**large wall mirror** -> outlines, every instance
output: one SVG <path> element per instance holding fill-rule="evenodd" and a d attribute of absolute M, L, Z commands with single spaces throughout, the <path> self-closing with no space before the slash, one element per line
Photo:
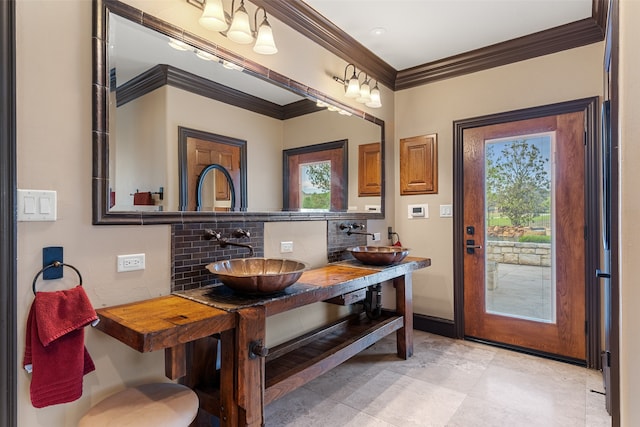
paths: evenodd
<path fill-rule="evenodd" d="M 345 218 L 384 218 L 384 123 L 371 115 L 344 105 L 315 90 L 265 68 L 169 22 L 163 21 L 117 0 L 94 0 L 94 127 L 93 224 L 141 224 L 214 221 L 238 217 L 266 220 Z M 313 145 L 346 140 L 347 204 L 338 210 L 293 209 L 285 205 L 283 151 Z M 379 144 L 380 192 L 372 194 L 359 191 L 359 151 L 366 144 Z M 243 177 L 233 185 L 234 203 L 228 199 L 209 209 L 196 209 L 190 201 L 203 191 L 229 192 L 220 182 L 228 169 L 232 176 Z M 196 189 L 197 173 L 190 170 L 195 161 L 201 171 L 213 164 L 216 171 L 211 176 L 212 182 Z M 187 153 L 184 129 L 189 129 L 189 147 Z M 318 99 L 336 108 L 318 107 Z M 184 8 L 193 8 L 185 1 Z"/>

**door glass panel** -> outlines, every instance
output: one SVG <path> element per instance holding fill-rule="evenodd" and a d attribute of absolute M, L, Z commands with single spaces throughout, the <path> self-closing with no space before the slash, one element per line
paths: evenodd
<path fill-rule="evenodd" d="M 485 141 L 485 266 L 485 306 L 488 313 L 549 323 L 556 323 L 554 232 L 553 160 L 555 133 L 545 133 Z"/>

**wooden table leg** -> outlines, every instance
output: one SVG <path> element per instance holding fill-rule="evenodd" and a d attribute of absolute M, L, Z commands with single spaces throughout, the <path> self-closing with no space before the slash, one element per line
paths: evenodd
<path fill-rule="evenodd" d="M 183 344 L 170 347 L 165 349 L 165 376 L 171 379 L 178 379 L 186 375 L 187 371 L 186 362 L 186 351 L 185 344 Z"/>
<path fill-rule="evenodd" d="M 236 349 L 235 340 L 235 330 L 228 330 L 220 333 L 221 364 L 220 367 L 220 427 L 234 427 L 238 426 L 238 407 L 235 394 L 235 353 Z"/>
<path fill-rule="evenodd" d="M 266 337 L 265 328 L 266 324 L 265 310 L 263 306 L 258 306 L 239 310 L 237 314 L 236 342 L 237 370 L 236 376 L 237 380 L 236 398 L 239 408 L 238 414 L 240 426 L 260 426 L 264 424 L 265 357 L 257 357 L 250 353 L 250 348 L 255 345 L 264 346 Z"/>
<path fill-rule="evenodd" d="M 409 273 L 393 279 L 393 283 L 396 290 L 396 312 L 404 316 L 404 326 L 397 331 L 397 353 L 400 358 L 407 359 L 413 355 L 413 319 L 412 296 L 412 275 Z"/>

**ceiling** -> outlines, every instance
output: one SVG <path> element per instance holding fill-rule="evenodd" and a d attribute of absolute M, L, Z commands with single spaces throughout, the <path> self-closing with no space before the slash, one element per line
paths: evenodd
<path fill-rule="evenodd" d="M 402 70 L 438 60 L 591 17 L 592 13 L 592 0 L 303 0 L 310 6 L 377 56 L 397 70 Z"/>

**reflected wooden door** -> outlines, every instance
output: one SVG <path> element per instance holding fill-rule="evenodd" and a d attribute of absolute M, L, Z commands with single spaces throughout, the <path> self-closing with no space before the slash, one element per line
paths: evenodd
<path fill-rule="evenodd" d="M 464 262 L 464 332 L 466 336 L 581 361 L 586 360 L 585 267 L 585 115 L 583 111 L 465 129 L 463 137 Z"/>
<path fill-rule="evenodd" d="M 187 168 L 189 193 L 188 198 L 188 210 L 195 210 L 196 200 L 196 189 L 199 176 L 203 169 L 212 164 L 219 164 L 227 169 L 232 179 L 236 193 L 240 188 L 240 147 L 196 138 L 190 136 L 187 140 Z M 228 206 L 223 207 L 219 205 L 229 204 L 231 199 L 229 186 L 225 177 L 220 171 L 215 170 L 210 173 L 211 179 L 207 179 L 203 186 L 203 210 L 229 210 Z"/>

